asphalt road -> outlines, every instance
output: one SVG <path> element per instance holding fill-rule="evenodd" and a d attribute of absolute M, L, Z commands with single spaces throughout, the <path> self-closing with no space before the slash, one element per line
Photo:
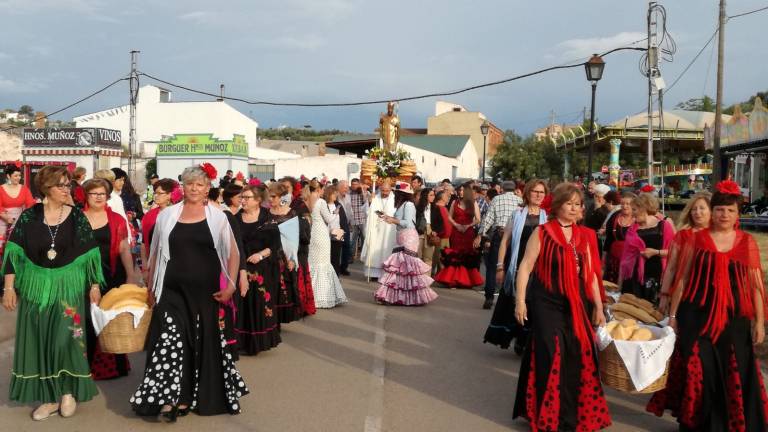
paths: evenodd
<path fill-rule="evenodd" d="M 471 290 L 436 289 L 441 297 L 426 307 L 403 307 L 381 306 L 372 301 L 373 284 L 366 284 L 358 267 L 353 267 L 353 276 L 341 279 L 351 302 L 332 310 L 320 310 L 316 316 L 284 326 L 282 344 L 272 351 L 241 359 L 238 366 L 252 393 L 242 399 L 243 413 L 237 416 L 200 417 L 192 414 L 173 424 L 162 424 L 133 416 L 128 401 L 143 373 L 144 354 L 132 354 L 133 371 L 129 377 L 97 383 L 101 393 L 96 399 L 81 405 L 73 418 L 54 417 L 42 422 L 33 422 L 29 416 L 33 407 L 9 403 L 7 393 L 12 358 L 13 338 L 0 342 L 0 431 L 100 431 L 104 432 L 161 430 L 194 431 L 269 431 L 292 432 L 467 431 L 490 432 L 529 429 L 524 421 L 511 419 L 520 359 L 513 353 L 481 342 L 492 311 L 481 310 L 482 294 Z M 672 418 L 666 417 L 660 419 L 645 413 L 643 407 L 649 396 L 631 396 L 608 390 L 608 397 L 614 424 L 611 431 L 670 431 L 678 429 Z M 12 336 L 14 314 L 0 312 L 0 330 L 11 329 L 0 334 Z"/>

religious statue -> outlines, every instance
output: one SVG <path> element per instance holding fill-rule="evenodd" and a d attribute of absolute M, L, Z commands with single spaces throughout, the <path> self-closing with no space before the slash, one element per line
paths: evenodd
<path fill-rule="evenodd" d="M 400 133 L 400 124 L 398 116 L 394 113 L 395 103 L 390 101 L 387 105 L 387 113 L 380 116 L 379 127 L 380 136 L 383 142 L 384 149 L 391 152 L 396 150 L 396 147 L 399 141 Z"/>

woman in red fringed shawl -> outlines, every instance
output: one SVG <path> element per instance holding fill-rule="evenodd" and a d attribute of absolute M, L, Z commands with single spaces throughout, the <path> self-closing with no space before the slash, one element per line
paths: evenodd
<path fill-rule="evenodd" d="M 659 416 L 668 408 L 679 422 L 681 431 L 767 431 L 768 404 L 759 365 L 754 353 L 753 345 L 763 342 L 765 295 L 758 247 L 752 236 L 738 229 L 739 207 L 742 199 L 738 185 L 730 180 L 718 184 L 711 200 L 712 220 L 709 228 L 701 230 L 691 236 L 689 242 L 681 247 L 679 262 L 685 264 L 676 276 L 671 288 L 670 325 L 676 329 L 678 336 L 674 354 L 671 359 L 667 387 L 653 396 L 648 405 L 647 410 Z"/>
<path fill-rule="evenodd" d="M 524 257 L 517 270 L 515 315 L 520 324 L 531 319 L 531 334 L 522 360 L 514 411 L 514 418 L 522 416 L 528 420 L 533 431 L 555 431 L 566 430 L 593 431 L 608 427 L 611 421 L 598 373 L 597 356 L 591 322 L 604 326 L 602 275 L 595 231 L 575 224 L 580 217 L 583 199 L 582 192 L 574 184 L 564 183 L 554 189 L 549 222 L 536 228 L 527 244 Z"/>
<path fill-rule="evenodd" d="M 674 229 L 670 222 L 656 218 L 659 207 L 658 199 L 650 193 L 642 193 L 632 201 L 632 208 L 635 222 L 628 230 L 620 263 L 619 284 L 622 288 L 622 292 L 631 294 L 657 304 L 664 270 L 666 266 L 669 249 L 675 234 Z"/>
<path fill-rule="evenodd" d="M 86 204 L 84 213 L 90 223 L 101 254 L 102 269 L 107 286 L 101 286 L 102 296 L 109 290 L 120 286 L 128 281 L 135 281 L 133 265 L 128 239 L 127 225 L 124 218 L 110 209 L 106 203 L 112 188 L 107 181 L 102 179 L 93 179 L 85 182 L 83 186 L 86 196 Z M 88 356 L 93 378 L 99 380 L 114 378 L 127 375 L 130 370 L 130 364 L 125 354 L 115 355 L 101 352 L 93 327 L 89 324 L 87 328 Z M 90 320 L 90 312 L 86 315 Z"/>

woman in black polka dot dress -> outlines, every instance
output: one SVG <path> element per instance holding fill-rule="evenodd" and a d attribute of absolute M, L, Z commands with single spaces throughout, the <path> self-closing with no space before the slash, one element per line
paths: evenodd
<path fill-rule="evenodd" d="M 233 279 L 227 276 L 229 282 L 226 290 L 219 290 L 220 274 L 236 276 L 239 265 L 239 254 L 226 216 L 220 210 L 205 202 L 209 185 L 208 178 L 203 170 L 196 167 L 187 169 L 182 176 L 184 185 L 185 201 L 166 210 L 158 218 L 152 247 L 150 277 L 154 293 L 157 299 L 148 336 L 146 367 L 142 381 L 130 400 L 135 412 L 140 415 L 155 416 L 161 414 L 173 421 L 191 410 L 200 415 L 235 414 L 240 412 L 239 398 L 249 392 L 235 366 L 218 321 L 219 304 L 229 300 L 235 290 Z"/>

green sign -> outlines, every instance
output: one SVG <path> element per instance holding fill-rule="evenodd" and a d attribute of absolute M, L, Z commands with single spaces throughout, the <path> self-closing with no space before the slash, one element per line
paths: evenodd
<path fill-rule="evenodd" d="M 221 140 L 213 137 L 213 134 L 177 134 L 172 137 L 161 141 L 158 145 L 156 153 L 157 156 L 186 156 L 209 155 L 235 156 L 248 157 L 248 146 L 243 135 L 234 135 L 232 140 Z"/>

